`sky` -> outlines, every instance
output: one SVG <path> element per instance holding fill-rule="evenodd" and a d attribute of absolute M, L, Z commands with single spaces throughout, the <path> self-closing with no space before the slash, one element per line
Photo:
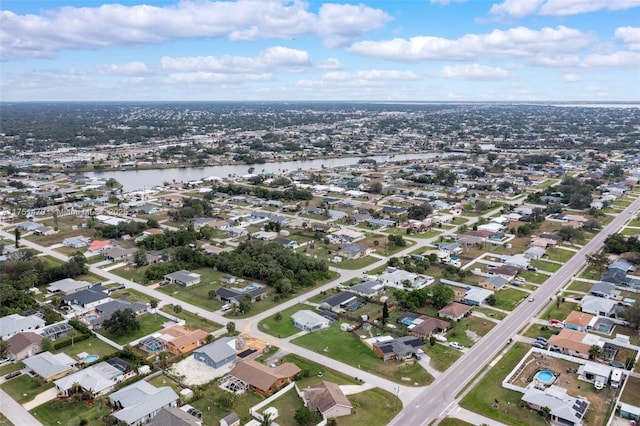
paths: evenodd
<path fill-rule="evenodd" d="M 351 101 L 592 101 L 622 102 L 640 100 L 640 0 L 366 0 L 358 1 L 238 0 L 144 0 L 110 3 L 97 0 L 0 0 L 0 101 L 284 101 L 288 100 Z"/>

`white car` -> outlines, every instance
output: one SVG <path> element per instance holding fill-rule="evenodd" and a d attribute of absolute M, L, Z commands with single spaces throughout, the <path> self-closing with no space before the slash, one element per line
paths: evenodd
<path fill-rule="evenodd" d="M 465 347 L 457 342 L 452 342 L 448 344 L 450 345 L 449 346 L 458 350 L 463 350 L 464 348 Z"/>
<path fill-rule="evenodd" d="M 527 298 L 528 302 L 532 302 L 536 299 L 532 296 L 531 296 Z"/>

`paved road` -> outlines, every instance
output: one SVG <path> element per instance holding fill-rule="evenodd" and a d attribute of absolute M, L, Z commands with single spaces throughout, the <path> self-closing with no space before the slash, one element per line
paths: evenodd
<path fill-rule="evenodd" d="M 2 413 L 16 426 L 41 426 L 41 423 L 34 417 L 21 405 L 14 400 L 2 390 L 0 390 L 0 408 Z"/>
<path fill-rule="evenodd" d="M 600 249 L 607 236 L 618 231 L 634 212 L 640 209 L 640 198 L 638 198 L 580 250 L 560 269 L 532 294 L 535 298 L 534 302 L 522 302 L 507 318 L 502 321 L 430 385 L 422 390 L 410 404 L 404 407 L 403 411 L 391 421 L 391 425 L 404 426 L 425 425 L 440 417 L 445 416 L 456 404 L 457 395 L 485 366 L 504 346 L 509 338 L 513 337 L 531 318 L 535 316 L 572 276 L 579 272 L 585 263 L 585 256 Z"/>

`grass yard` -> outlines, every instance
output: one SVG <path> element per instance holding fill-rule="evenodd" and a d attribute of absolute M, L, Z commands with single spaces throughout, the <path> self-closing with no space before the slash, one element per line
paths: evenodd
<path fill-rule="evenodd" d="M 602 275 L 602 273 L 589 266 L 587 266 L 577 277 L 592 280 L 599 280 Z"/>
<path fill-rule="evenodd" d="M 492 321 L 473 316 L 469 316 L 454 324 L 453 329 L 449 331 L 446 335 L 449 341 L 457 341 L 466 347 L 472 346 L 475 342 L 470 336 L 474 333 L 479 337 L 486 335 L 496 324 Z"/>
<path fill-rule="evenodd" d="M 555 263 L 547 261 L 533 259 L 530 264 L 538 269 L 548 272 L 555 272 L 560 269 L 563 265 L 559 263 Z"/>
<path fill-rule="evenodd" d="M 106 343 L 94 336 L 93 336 L 88 339 L 60 349 L 52 351 L 55 353 L 59 353 L 63 352 L 75 359 L 79 359 L 77 355 L 83 352 L 100 356 L 101 361 L 106 357 L 113 354 L 119 350 Z"/>
<path fill-rule="evenodd" d="M 571 290 L 585 293 L 589 291 L 594 284 L 595 283 L 589 282 L 574 280 L 572 280 L 570 284 L 567 289 L 567 290 Z"/>
<path fill-rule="evenodd" d="M 20 404 L 30 401 L 38 394 L 54 386 L 53 382 L 46 383 L 41 379 L 32 377 L 27 374 L 23 374 L 2 384 L 0 387 L 16 401 Z"/>
<path fill-rule="evenodd" d="M 103 408 L 100 403 L 89 405 L 85 403 L 66 402 L 53 400 L 31 410 L 31 414 L 39 420 L 44 426 L 54 425 L 75 426 L 79 424 L 83 419 L 87 421 L 87 426 L 102 426 L 106 423 L 101 419 L 112 411 L 105 406 Z"/>
<path fill-rule="evenodd" d="M 253 406 L 264 400 L 264 397 L 258 395 L 252 392 L 248 392 L 238 396 L 232 408 L 228 408 L 222 404 L 221 398 L 228 396 L 228 392 L 219 388 L 217 385 L 204 387 L 203 397 L 197 400 L 188 402 L 202 413 L 202 420 L 204 425 L 215 425 L 219 424 L 219 420 L 228 415 L 231 411 L 235 411 L 241 417 L 241 424 L 245 424 L 252 418 L 248 410 Z"/>
<path fill-rule="evenodd" d="M 450 367 L 462 354 L 462 352 L 448 346 L 448 344 L 436 343 L 435 347 L 428 344 L 423 348 L 425 352 L 430 358 L 430 365 L 439 371 L 444 371 Z"/>
<path fill-rule="evenodd" d="M 355 259 L 344 259 L 338 263 L 331 263 L 331 265 L 337 268 L 341 269 L 354 270 L 363 268 L 372 264 L 378 261 L 379 259 L 375 257 L 371 256 L 366 256 L 366 257 Z"/>
<path fill-rule="evenodd" d="M 444 419 L 439 423 L 437 424 L 440 426 L 475 426 L 472 424 L 456 418 L 455 418 L 448 417 Z"/>
<path fill-rule="evenodd" d="M 463 399 L 460 405 L 469 410 L 510 425 L 527 426 L 546 425 L 544 419 L 535 412 L 519 407 L 522 394 L 502 387 L 501 382 L 523 357 L 529 349 L 527 345 L 516 343 L 512 347 Z M 498 401 L 499 408 L 495 410 L 492 406 Z"/>
<path fill-rule="evenodd" d="M 473 310 L 474 311 L 482 313 L 488 316 L 497 320 L 501 320 L 505 318 L 507 315 L 501 311 L 496 310 L 488 307 L 474 307 Z"/>
<path fill-rule="evenodd" d="M 426 372 L 421 366 L 414 362 L 400 363 L 396 361 L 384 362 L 379 358 L 353 333 L 341 331 L 336 324 L 327 329 L 309 334 L 296 338 L 292 342 L 301 346 L 350 365 L 369 373 L 378 375 L 402 384 L 408 385 L 423 386 L 433 381 L 433 377 Z M 411 380 L 402 380 L 406 378 Z"/>
<path fill-rule="evenodd" d="M 119 290 L 113 291 L 110 296 L 115 299 L 125 299 L 133 303 L 137 302 L 144 303 L 148 303 L 153 299 L 153 297 L 130 288 L 127 288 Z"/>
<path fill-rule="evenodd" d="M 496 301 L 495 307 L 501 309 L 510 311 L 514 309 L 521 301 L 527 297 L 528 293 L 512 288 L 506 288 L 508 289 L 501 290 L 495 293 Z"/>
<path fill-rule="evenodd" d="M 217 330 L 223 327 L 223 326 L 207 319 L 199 316 L 200 315 L 184 310 L 183 310 L 178 314 L 175 313 L 171 305 L 166 305 L 161 308 L 162 311 L 167 313 L 171 315 L 185 320 L 185 324 L 187 328 L 194 329 L 200 329 L 209 333 L 210 332 Z"/>
<path fill-rule="evenodd" d="M 294 419 L 294 415 L 297 410 L 304 407 L 303 399 L 298 396 L 294 388 L 289 390 L 289 391 L 261 409 L 261 410 L 266 409 L 269 407 L 274 407 L 278 410 L 279 416 L 277 419 L 277 423 L 282 426 L 297 426 L 297 423 Z M 322 419 L 319 413 L 315 412 L 314 411 L 311 425 L 319 423 Z"/>
<path fill-rule="evenodd" d="M 313 310 L 313 308 L 307 305 L 301 304 L 297 304 L 280 312 L 281 317 L 280 321 L 276 321 L 275 316 L 267 317 L 258 324 L 259 329 L 264 332 L 279 338 L 285 338 L 293 335 L 301 331 L 301 330 L 294 325 L 291 317 L 294 313 L 304 309 Z"/>
<path fill-rule="evenodd" d="M 355 408 L 355 414 L 338 418 L 337 424 L 340 426 L 359 426 L 363 425 L 376 426 L 383 426 L 388 424 L 402 409 L 402 403 L 392 394 L 379 388 L 374 388 L 361 393 L 347 396 L 349 400 Z"/>
<path fill-rule="evenodd" d="M 578 305 L 575 303 L 565 302 L 561 302 L 558 304 L 554 302 L 551 305 L 540 318 L 548 320 L 555 319 L 563 321 L 568 315 L 571 312 L 578 309 Z"/>
<path fill-rule="evenodd" d="M 538 337 L 543 337 L 547 339 L 552 336 L 559 333 L 560 329 L 550 326 L 552 325 L 531 324 L 522 336 L 530 337 L 534 339 Z"/>
<path fill-rule="evenodd" d="M 0 414 L 0 426 L 14 426 L 14 424 L 7 419 L 1 412 Z"/>
<path fill-rule="evenodd" d="M 211 299 L 209 296 L 209 292 L 218 290 L 222 285 L 216 284 L 212 284 L 201 282 L 201 283 L 188 287 L 184 287 L 178 284 L 170 284 L 162 286 L 156 288 L 156 290 L 191 304 L 210 311 L 214 311 L 218 310 L 222 307 L 223 303 L 215 299 Z"/>
<path fill-rule="evenodd" d="M 24 364 L 21 362 L 10 362 L 0 367 L 0 376 L 3 376 L 7 374 L 21 369 L 24 368 Z"/>
<path fill-rule="evenodd" d="M 144 314 L 137 317 L 140 327 L 139 329 L 129 334 L 122 336 L 117 336 L 103 329 L 98 330 L 99 333 L 116 343 L 123 345 L 135 340 L 153 333 L 162 329 L 164 324 L 170 320 L 160 315 L 148 314 Z"/>
<path fill-rule="evenodd" d="M 540 273 L 526 270 L 523 270 L 519 271 L 518 276 L 523 278 L 528 282 L 534 283 L 537 284 L 543 284 L 549 277 L 550 276 Z"/>
<path fill-rule="evenodd" d="M 573 251 L 567 250 L 560 248 L 553 247 L 546 250 L 546 256 L 551 260 L 561 262 L 566 262 L 573 257 L 576 253 Z"/>

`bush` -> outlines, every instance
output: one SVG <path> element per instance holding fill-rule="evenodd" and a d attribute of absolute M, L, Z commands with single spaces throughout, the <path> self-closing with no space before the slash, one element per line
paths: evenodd
<path fill-rule="evenodd" d="M 56 350 L 69 346 L 73 343 L 77 343 L 88 339 L 91 337 L 91 334 L 82 334 L 80 335 L 72 337 L 74 338 L 69 338 L 55 342 L 53 346 L 55 350 Z"/>

